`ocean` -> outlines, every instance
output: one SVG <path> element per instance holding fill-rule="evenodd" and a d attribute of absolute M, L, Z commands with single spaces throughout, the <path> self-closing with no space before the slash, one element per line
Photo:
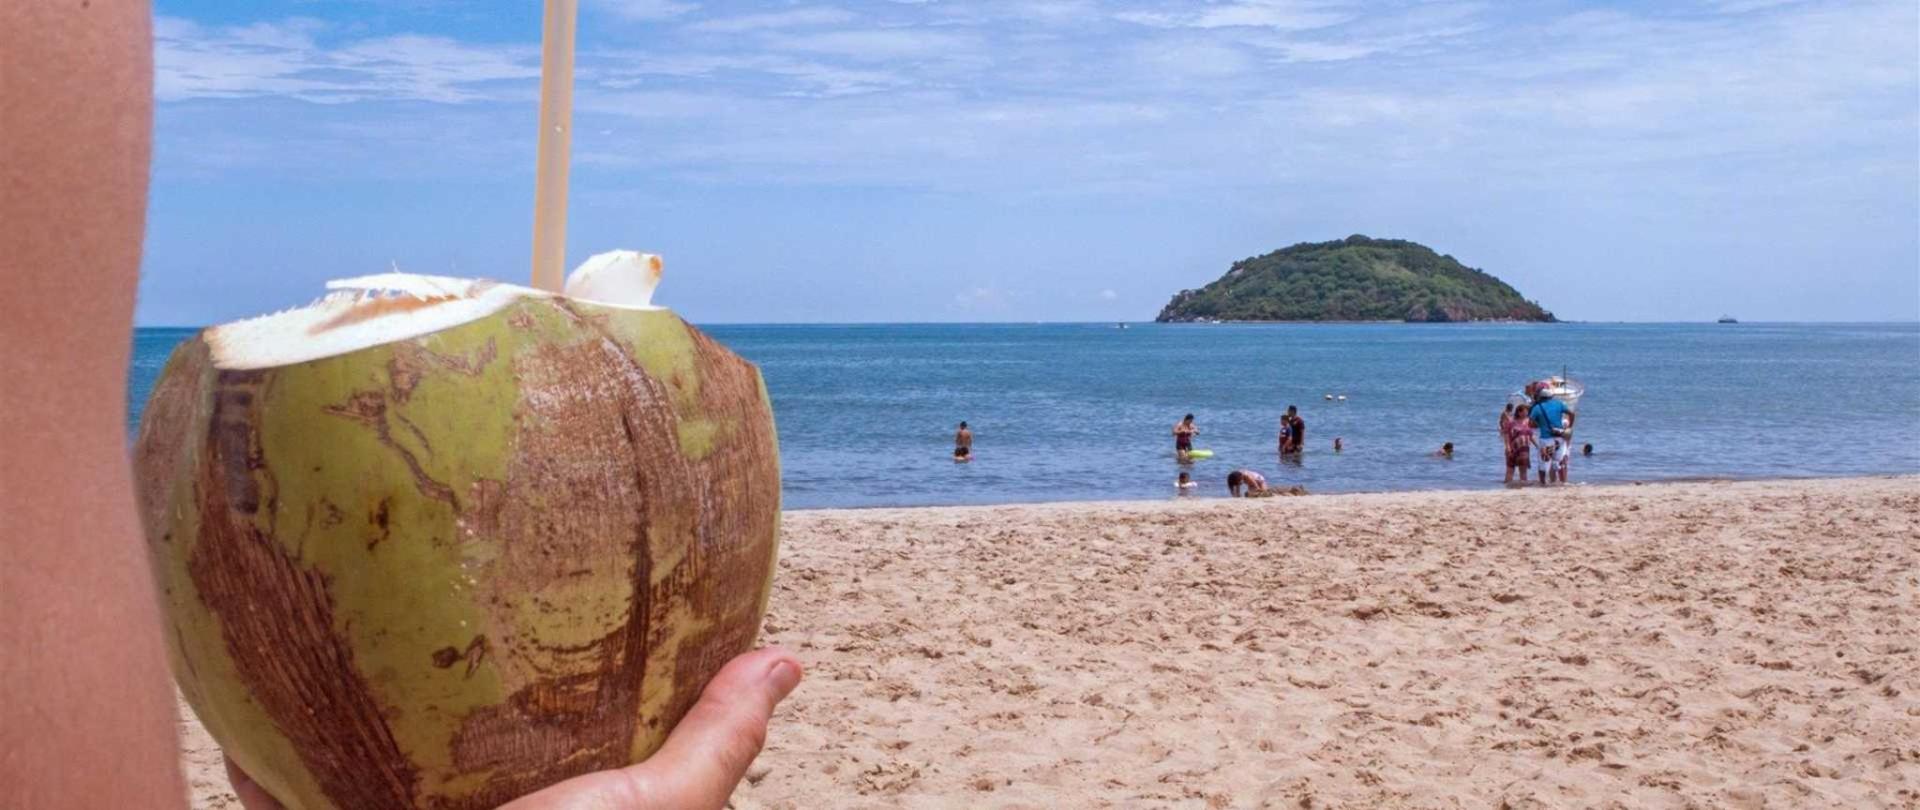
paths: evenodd
<path fill-rule="evenodd" d="M 1201 446 L 1217 455 L 1189 466 L 1203 496 L 1225 496 L 1225 474 L 1242 466 L 1259 471 L 1274 484 L 1324 492 L 1501 487 L 1502 447 L 1496 432 L 1499 407 L 1525 381 L 1565 370 L 1589 389 L 1580 406 L 1577 442 L 1594 444 L 1595 454 L 1571 463 L 1575 483 L 1920 473 L 1920 324 L 1273 324 L 1166 325 L 1108 324 L 716 325 L 704 330 L 761 366 L 772 399 L 781 443 L 786 508 L 934 505 L 1171 497 L 1177 471 L 1170 430 L 1184 413 L 1195 413 Z M 167 354 L 192 330 L 138 329 L 131 372 L 130 432 Z M 1275 453 L 1278 417 L 1292 403 L 1307 422 L 1306 452 L 1295 462 Z M 951 433 L 965 419 L 976 434 L 974 463 L 951 462 Z M 1431 454 L 1449 440 L 1456 448 L 1451 461 Z"/>

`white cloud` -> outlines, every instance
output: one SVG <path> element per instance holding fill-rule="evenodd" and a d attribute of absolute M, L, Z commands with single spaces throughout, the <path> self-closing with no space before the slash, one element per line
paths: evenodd
<path fill-rule="evenodd" d="M 1103 289 L 1098 292 L 1097 297 L 1104 301 L 1115 301 L 1120 297 L 1114 289 Z"/>
<path fill-rule="evenodd" d="M 598 5 L 623 18 L 638 21 L 653 21 L 675 19 L 699 8 L 699 4 L 680 0 L 596 0 Z"/>
<path fill-rule="evenodd" d="M 1495 176 L 1544 182 L 1558 173 L 1596 177 L 1674 161 L 1703 166 L 1728 156 L 1799 161 L 1808 152 L 1837 158 L 1851 144 L 1910 143 L 1914 124 L 1913 9 L 1905 3 L 1797 4 L 1754 15 L 1599 12 L 1511 18 L 1469 1 L 1393 6 L 1308 32 L 1279 31 L 1273 24 L 1320 24 L 1349 11 L 1331 3 L 1223 3 L 1169 10 L 1166 26 L 1142 26 L 1096 17 L 1077 30 L 1033 23 L 1025 3 L 982 0 L 958 10 L 948 4 L 863 6 L 858 28 L 839 9 L 803 5 L 652 29 L 662 41 L 613 50 L 614 36 L 581 40 L 579 161 L 612 169 L 663 171 L 699 181 L 900 186 L 942 191 L 1025 190 L 1034 194 L 1174 193 L 1270 184 L 1361 183 L 1385 171 L 1402 180 Z M 207 29 L 163 17 L 157 24 L 160 100 L 278 95 L 317 101 L 498 99 L 530 104 L 539 55 L 535 44 L 480 47 L 446 38 L 397 35 L 334 43 L 340 32 L 306 21 Z M 1242 8 L 1263 26 L 1220 26 L 1200 12 Z"/>
<path fill-rule="evenodd" d="M 1718 10 L 1729 13 L 1740 14 L 1798 4 L 1804 0 L 1715 0 L 1710 4 Z"/>
<path fill-rule="evenodd" d="M 1338 25 L 1354 18 L 1353 14 L 1326 3 L 1300 2 L 1293 0 L 1250 0 L 1246 2 L 1217 3 L 1198 8 L 1184 6 L 1147 11 L 1132 11 L 1115 14 L 1117 19 L 1137 24 L 1158 27 L 1184 27 L 1205 29 L 1246 27 L 1292 31 L 1318 29 Z"/>
<path fill-rule="evenodd" d="M 497 82 L 525 82 L 539 77 L 538 53 L 530 48 L 471 46 L 448 38 L 404 35 L 363 39 L 335 47 L 320 46 L 314 37 L 326 29 L 319 23 L 303 20 L 210 29 L 182 19 L 162 17 L 155 22 L 155 91 L 158 101 L 282 96 L 323 103 L 341 103 L 364 100 L 403 100 L 456 103 L 480 100 L 498 95 Z"/>
<path fill-rule="evenodd" d="M 785 36 L 776 39 L 773 46 L 790 50 L 838 56 L 865 62 L 935 58 L 970 53 L 978 44 L 972 36 L 940 31 L 901 28 L 895 29 L 848 30 Z"/>
<path fill-rule="evenodd" d="M 829 7 L 802 7 L 783 11 L 741 15 L 709 19 L 688 25 L 690 30 L 714 33 L 734 33 L 819 26 L 846 23 L 856 18 L 853 14 L 842 9 Z"/>
<path fill-rule="evenodd" d="M 968 287 L 955 294 L 950 308 L 965 312 L 986 313 L 1006 310 L 1017 296 L 1008 290 L 994 285 Z"/>
<path fill-rule="evenodd" d="M 1152 42 L 1137 46 L 1136 57 L 1142 64 L 1153 66 L 1162 77 L 1179 80 L 1216 78 L 1241 74 L 1253 69 L 1255 63 L 1243 50 L 1228 44 L 1204 40 L 1190 40 L 1173 42 Z"/>

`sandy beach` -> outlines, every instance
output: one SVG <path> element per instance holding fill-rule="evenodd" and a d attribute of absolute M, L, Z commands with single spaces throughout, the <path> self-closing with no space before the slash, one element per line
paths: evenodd
<path fill-rule="evenodd" d="M 737 808 L 1033 807 L 1920 807 L 1920 477 L 1218 500 L 794 512 L 786 514 L 782 559 L 763 639 L 795 649 L 809 667 L 808 679 L 777 714 L 768 747 L 733 798 Z M 185 712 L 183 750 L 196 808 L 236 808 L 213 744 Z"/>

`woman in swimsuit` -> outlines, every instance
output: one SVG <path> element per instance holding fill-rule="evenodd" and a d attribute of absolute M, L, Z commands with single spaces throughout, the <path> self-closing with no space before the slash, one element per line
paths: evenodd
<path fill-rule="evenodd" d="M 1192 444 L 1193 438 L 1199 432 L 1197 427 L 1194 423 L 1194 415 L 1190 413 L 1184 416 L 1183 420 L 1175 425 L 1172 432 L 1175 439 L 1176 455 L 1180 462 L 1185 463 L 1190 460 L 1189 454 L 1193 448 Z"/>
<path fill-rule="evenodd" d="M 1506 455 L 1508 483 L 1512 483 L 1514 472 L 1518 471 L 1518 482 L 1522 485 L 1526 485 L 1531 465 L 1531 453 L 1533 442 L 1533 430 L 1527 415 L 1527 405 L 1518 404 L 1513 407 L 1511 417 L 1505 425 Z"/>

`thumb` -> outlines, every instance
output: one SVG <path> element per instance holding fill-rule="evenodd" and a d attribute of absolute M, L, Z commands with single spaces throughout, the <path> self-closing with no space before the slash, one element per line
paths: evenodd
<path fill-rule="evenodd" d="M 737 657 L 726 665 L 705 688 L 701 698 L 678 724 L 661 749 L 644 763 L 625 769 L 644 795 L 660 807 L 722 807 L 764 744 L 768 723 L 775 707 L 799 684 L 803 673 L 796 657 L 781 648 L 768 648 Z"/>

